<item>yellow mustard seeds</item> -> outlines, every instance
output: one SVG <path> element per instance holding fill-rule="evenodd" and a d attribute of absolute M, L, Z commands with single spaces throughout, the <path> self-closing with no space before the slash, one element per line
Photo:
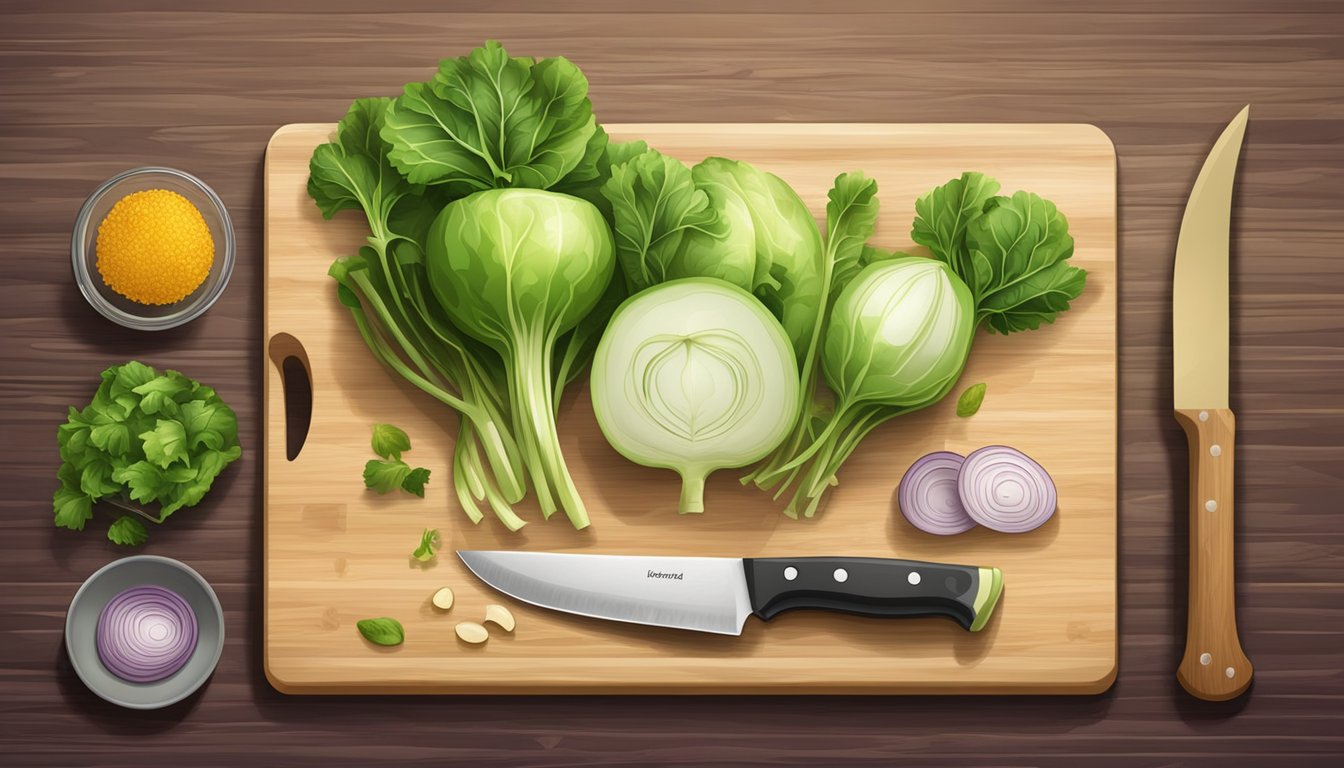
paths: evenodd
<path fill-rule="evenodd" d="M 120 295 L 141 304 L 160 305 L 176 303 L 195 291 L 208 276 L 214 260 L 214 243 L 204 218 L 195 205 L 179 193 L 162 189 L 133 192 L 116 202 L 99 226 L 96 242 L 96 266 L 106 285 Z"/>

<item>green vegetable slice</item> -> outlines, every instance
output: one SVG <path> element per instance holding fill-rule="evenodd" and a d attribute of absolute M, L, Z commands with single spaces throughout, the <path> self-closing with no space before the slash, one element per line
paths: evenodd
<path fill-rule="evenodd" d="M 437 529 L 425 529 L 422 533 L 419 544 L 410 557 L 422 563 L 432 560 L 435 556 L 435 550 L 439 547 L 440 543 L 439 533 Z"/>
<path fill-rule="evenodd" d="M 402 644 L 405 638 L 405 632 L 401 623 L 395 619 L 386 617 L 366 619 L 357 621 L 357 628 L 360 634 L 368 641 L 377 645 L 386 646 L 394 646 Z"/>
<path fill-rule="evenodd" d="M 754 297 L 739 288 L 713 278 L 690 278 L 657 285 L 631 298 L 618 309 L 597 349 L 591 386 L 594 413 L 607 440 L 619 453 L 642 465 L 672 469 L 682 475 L 681 513 L 702 513 L 705 477 L 717 468 L 744 466 L 765 456 L 787 436 L 792 420 L 779 418 L 796 406 L 798 394 L 797 368 L 790 343 L 776 319 Z"/>

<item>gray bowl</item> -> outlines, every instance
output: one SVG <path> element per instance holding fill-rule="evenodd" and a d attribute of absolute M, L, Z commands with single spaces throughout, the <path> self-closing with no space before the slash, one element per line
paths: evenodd
<path fill-rule="evenodd" d="M 72 237 L 72 265 L 77 286 L 90 305 L 105 317 L 125 327 L 150 331 L 165 330 L 182 325 L 200 316 L 216 302 L 228 284 L 236 258 L 235 236 L 229 215 L 222 201 L 212 189 L 198 178 L 180 170 L 162 167 L 142 167 L 123 172 L 106 181 L 86 200 L 78 214 Z M 165 189 L 179 193 L 196 206 L 206 222 L 215 245 L 215 259 L 207 278 L 194 292 L 175 304 L 157 306 L 139 304 L 118 294 L 105 284 L 97 271 L 96 239 L 98 227 L 115 203 L 128 194 L 149 189 Z"/>
<path fill-rule="evenodd" d="M 194 569 L 174 559 L 149 555 L 136 555 L 108 563 L 89 577 L 77 591 L 67 612 L 65 634 L 67 653 L 76 673 L 89 689 L 102 698 L 120 706 L 135 709 L 158 709 L 178 702 L 195 692 L 211 675 L 223 653 L 224 629 L 222 608 L 212 588 Z M 198 628 L 197 644 L 186 664 L 170 677 L 151 683 L 132 683 L 119 678 L 104 667 L 96 649 L 96 632 L 100 613 L 110 600 L 125 589 L 141 585 L 155 585 L 174 591 L 189 604 L 196 616 Z"/>

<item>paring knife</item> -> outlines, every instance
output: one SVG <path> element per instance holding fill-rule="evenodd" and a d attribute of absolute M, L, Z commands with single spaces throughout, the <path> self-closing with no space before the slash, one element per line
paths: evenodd
<path fill-rule="evenodd" d="M 820 609 L 877 617 L 946 616 L 972 632 L 984 628 L 1003 589 L 1001 570 L 894 559 L 850 557 L 738 558 L 599 555 L 509 551 L 458 551 L 460 557 L 474 574 L 498 591 L 525 602 L 550 609 L 601 619 L 740 636 L 747 617 L 753 614 L 765 620 L 792 609 Z"/>
<path fill-rule="evenodd" d="M 1189 457 L 1189 585 L 1186 647 L 1176 677 L 1190 694 L 1206 700 L 1227 700 L 1242 694 L 1252 681 L 1252 667 L 1240 645 L 1236 626 L 1233 545 L 1233 508 L 1234 415 L 1229 406 L 1229 248 L 1231 199 L 1235 172 L 1248 117 L 1249 105 L 1232 120 L 1209 152 L 1187 202 L 1176 251 L 1173 290 L 1173 360 L 1175 416 L 1187 436 Z"/>

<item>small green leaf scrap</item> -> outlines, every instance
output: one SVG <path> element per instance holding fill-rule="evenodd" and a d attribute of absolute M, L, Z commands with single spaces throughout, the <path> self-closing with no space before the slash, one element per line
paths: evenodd
<path fill-rule="evenodd" d="M 987 383 L 980 382 L 965 389 L 957 400 L 956 415 L 963 418 L 972 416 L 980 409 L 987 389 Z"/>
<path fill-rule="evenodd" d="M 109 540 L 116 544 L 123 546 L 138 546 L 144 544 L 148 538 L 148 533 L 142 522 L 138 519 L 128 515 L 120 518 L 111 525 L 107 534 Z"/>
<path fill-rule="evenodd" d="M 397 620 L 386 617 L 358 620 L 357 625 L 358 631 L 368 641 L 375 644 L 385 646 L 394 646 L 399 645 L 404 641 L 405 633 L 402 624 Z"/>
<path fill-rule="evenodd" d="M 374 424 L 372 434 L 371 444 L 373 452 L 382 458 L 396 460 L 401 458 L 401 452 L 410 450 L 411 446 L 408 435 L 398 427 L 388 424 Z"/>
<path fill-rule="evenodd" d="M 425 529 L 422 533 L 419 545 L 413 552 L 411 556 L 414 559 L 422 563 L 428 562 L 436 556 L 436 550 L 441 544 L 438 529 Z"/>
<path fill-rule="evenodd" d="M 422 467 L 413 468 L 401 459 L 402 452 L 410 449 L 410 440 L 403 430 L 389 424 L 374 424 L 371 442 L 372 450 L 383 458 L 366 461 L 363 475 L 366 487 L 384 495 L 398 489 L 423 498 L 426 485 L 430 477 L 430 470 Z"/>

